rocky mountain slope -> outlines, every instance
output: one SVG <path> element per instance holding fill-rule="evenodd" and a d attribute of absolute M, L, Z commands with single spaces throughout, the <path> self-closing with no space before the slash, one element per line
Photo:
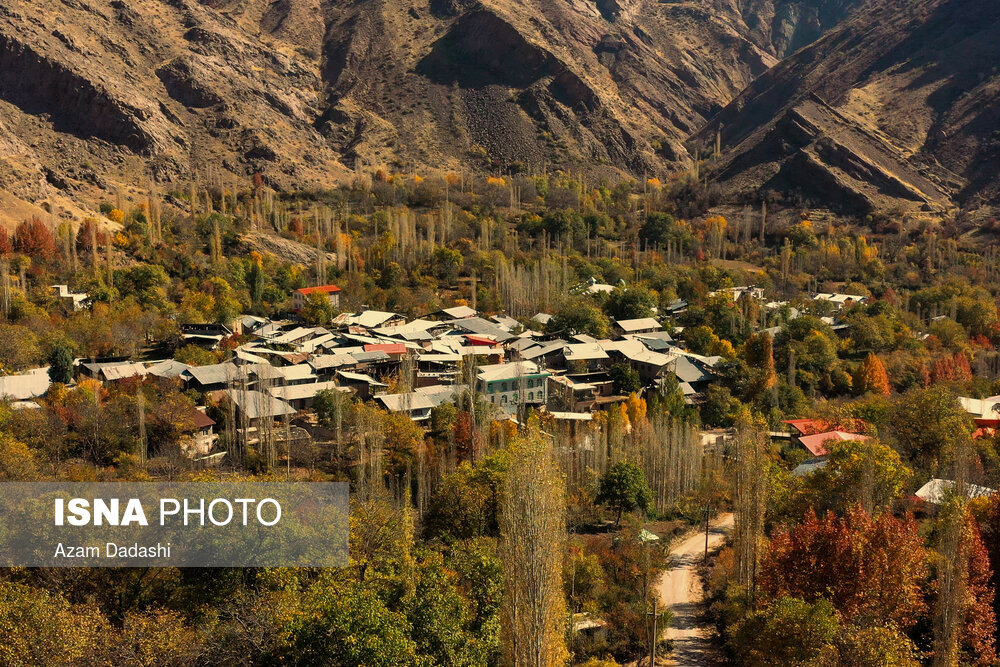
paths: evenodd
<path fill-rule="evenodd" d="M 224 182 L 258 172 L 277 187 L 308 187 L 330 183 L 358 165 L 386 164 L 391 168 L 508 168 L 514 165 L 627 170 L 639 174 L 689 160 L 683 141 L 780 58 L 840 22 L 860 0 L 559 0 L 65 0 L 8 0 L 0 5 L 0 205 L 10 219 L 41 204 L 58 215 L 75 216 L 79 202 L 92 202 L 119 187 L 183 181 L 194 174 Z"/>
<path fill-rule="evenodd" d="M 940 211 L 955 205 L 973 207 L 998 201 L 1000 186 L 1000 16 L 995 3 L 972 0 L 893 0 L 872 6 L 763 75 L 713 119 L 698 138 L 709 143 L 720 130 L 727 151 L 717 176 L 738 191 L 751 192 L 761 187 L 800 193 L 809 198 L 858 211 L 895 208 Z"/>

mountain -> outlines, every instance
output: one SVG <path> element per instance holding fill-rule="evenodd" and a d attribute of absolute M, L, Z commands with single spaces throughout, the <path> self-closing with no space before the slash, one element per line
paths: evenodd
<path fill-rule="evenodd" d="M 754 81 L 698 134 L 697 140 L 710 145 L 720 133 L 725 150 L 715 176 L 735 192 L 749 195 L 760 188 L 797 193 L 806 198 L 860 212 L 875 210 L 907 210 L 944 211 L 956 205 L 972 209 L 998 199 L 1000 185 L 1000 15 L 994 3 L 977 0 L 894 0 L 870 6 Z"/>
<path fill-rule="evenodd" d="M 79 217 L 76 206 L 128 186 L 181 182 L 195 174 L 224 183 L 259 172 L 275 187 L 321 187 L 359 167 L 384 164 L 391 168 L 564 168 L 649 173 L 690 160 L 683 141 L 781 57 L 838 24 L 860 0 L 724 0 L 671 2 L 648 0 L 98 0 L 8 0 L 0 6 L 0 202 L 11 218 L 40 205 L 58 215 Z"/>

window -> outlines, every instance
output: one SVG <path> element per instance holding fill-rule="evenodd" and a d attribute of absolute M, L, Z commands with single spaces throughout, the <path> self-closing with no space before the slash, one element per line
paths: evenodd
<path fill-rule="evenodd" d="M 529 401 L 533 401 L 534 400 L 534 396 L 533 392 L 529 392 L 528 395 L 528 399 Z"/>
<path fill-rule="evenodd" d="M 527 382 L 527 388 L 529 388 L 529 389 L 533 387 L 533 381 L 532 379 L 528 379 Z"/>
<path fill-rule="evenodd" d="M 501 402 L 502 404 L 506 404 L 507 402 L 507 396 L 505 395 L 504 394 L 501 398 Z"/>
<path fill-rule="evenodd" d="M 490 399 L 491 403 L 495 403 L 495 396 L 490 396 Z"/>
<path fill-rule="evenodd" d="M 501 391 L 506 392 L 508 388 L 507 389 L 507 384 L 508 383 L 504 382 L 501 387 Z"/>

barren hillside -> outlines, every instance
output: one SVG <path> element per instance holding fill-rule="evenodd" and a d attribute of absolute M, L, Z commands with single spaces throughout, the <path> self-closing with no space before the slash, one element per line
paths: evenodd
<path fill-rule="evenodd" d="M 195 173 L 224 181 L 259 172 L 277 187 L 307 187 L 326 184 L 359 165 L 386 164 L 391 167 L 494 169 L 559 167 L 644 173 L 689 160 L 683 141 L 779 58 L 836 24 L 858 0 L 714 0 L 710 2 L 658 2 L 654 0 L 350 0 L 7 0 L 0 7 L 0 190 L 20 207 L 43 204 L 57 215 L 73 216 L 78 202 L 92 202 L 121 185 L 183 181 Z"/>
<path fill-rule="evenodd" d="M 995 202 L 1000 194 L 1000 70 L 1000 16 L 995 5 L 974 0 L 893 0 L 869 9 L 760 77 L 701 132 L 701 141 L 710 141 L 720 129 L 728 152 L 717 175 L 737 191 L 752 192 L 759 188 L 798 192 L 809 198 L 856 210 L 898 207 L 940 211 L 956 204 L 969 207 Z"/>

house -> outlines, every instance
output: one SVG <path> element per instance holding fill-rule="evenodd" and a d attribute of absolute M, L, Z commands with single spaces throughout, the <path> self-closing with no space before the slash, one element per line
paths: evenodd
<path fill-rule="evenodd" d="M 305 363 L 294 365 L 276 367 L 276 371 L 282 376 L 284 386 L 290 386 L 308 384 L 314 384 L 318 382 L 318 378 L 313 367 Z"/>
<path fill-rule="evenodd" d="M 613 325 L 614 329 L 621 335 L 647 333 L 658 331 L 663 328 L 656 319 L 651 318 L 644 318 L 614 321 Z"/>
<path fill-rule="evenodd" d="M 370 310 L 366 310 L 359 313 L 352 315 L 347 318 L 347 325 L 350 327 L 360 327 L 366 329 L 373 329 L 379 327 L 393 327 L 405 324 L 405 318 L 395 313 L 389 312 Z"/>
<path fill-rule="evenodd" d="M 300 313 L 304 308 L 309 297 L 313 294 L 322 294 L 326 295 L 328 301 L 334 309 L 339 309 L 341 288 L 336 285 L 331 284 L 321 286 L 302 288 L 295 290 L 292 295 L 293 301 L 293 310 Z"/>
<path fill-rule="evenodd" d="M 992 396 L 984 399 L 979 399 L 959 397 L 958 400 L 961 405 L 974 419 L 977 426 L 984 427 L 996 427 L 1000 426 L 1000 396 Z"/>
<path fill-rule="evenodd" d="M 956 483 L 952 480 L 947 480 L 936 478 L 929 480 L 929 481 L 916 491 L 915 495 L 922 500 L 933 505 L 939 505 L 943 503 L 948 492 L 954 490 Z M 973 484 L 966 484 L 966 496 L 971 499 L 988 496 L 997 493 L 995 489 L 985 487 Z"/>
<path fill-rule="evenodd" d="M 233 335 L 232 329 L 224 325 L 211 323 L 200 323 L 198 324 L 186 324 L 181 326 L 181 337 L 183 342 L 192 344 L 209 349 L 216 349 L 223 339 Z"/>
<path fill-rule="evenodd" d="M 148 372 L 144 364 L 120 361 L 112 362 L 87 362 L 81 363 L 78 370 L 81 376 L 104 382 L 113 382 L 136 377 L 144 377 Z"/>
<path fill-rule="evenodd" d="M 584 287 L 584 291 L 589 294 L 595 294 L 610 293 L 615 289 L 613 285 L 598 283 L 593 276 L 588 279 L 586 286 Z"/>
<path fill-rule="evenodd" d="M 545 327 L 552 318 L 552 315 L 547 313 L 540 312 L 531 317 L 531 322 L 536 323 L 544 327 Z"/>
<path fill-rule="evenodd" d="M 54 291 L 56 296 L 65 306 L 67 310 L 75 311 L 79 311 L 84 309 L 88 306 L 90 298 L 87 293 L 72 292 L 66 284 L 59 284 L 50 286 Z"/>
<path fill-rule="evenodd" d="M 279 370 L 268 363 L 250 363 L 238 364 L 231 361 L 225 363 L 202 366 L 191 366 L 180 375 L 190 389 L 195 389 L 203 393 L 225 389 L 232 384 L 250 387 L 263 381 L 281 385 L 285 379 Z"/>
<path fill-rule="evenodd" d="M 446 308 L 430 314 L 429 317 L 443 321 L 447 321 L 463 319 L 478 316 L 478 312 L 473 308 L 466 306 L 457 306 L 450 308 Z"/>
<path fill-rule="evenodd" d="M 492 403 L 509 413 L 515 413 L 521 405 L 544 405 L 546 401 L 546 378 L 550 376 L 549 372 L 529 361 L 480 366 L 477 370 L 477 391 L 487 396 Z"/>
<path fill-rule="evenodd" d="M 502 327 L 510 331 L 520 328 L 521 324 L 515 319 L 509 316 L 501 314 L 490 316 L 490 320 L 498 324 Z"/>
<path fill-rule="evenodd" d="M 293 415 L 296 411 L 287 403 L 281 399 L 257 390 L 243 389 L 229 389 L 224 393 L 234 404 L 240 417 L 247 419 L 250 423 L 257 423 L 267 420 L 273 420 L 286 415 Z"/>
<path fill-rule="evenodd" d="M 810 435 L 803 435 L 798 437 L 800 444 L 814 457 L 823 457 L 829 454 L 827 443 L 831 441 L 865 441 L 869 439 L 868 436 L 840 431 L 827 431 L 829 432 L 818 433 Z"/>
<path fill-rule="evenodd" d="M 323 391 L 337 391 L 345 393 L 351 392 L 351 388 L 339 386 L 336 382 L 326 381 L 269 388 L 270 395 L 287 403 L 296 410 L 304 410 L 312 408 L 316 396 Z"/>
<path fill-rule="evenodd" d="M 346 371 L 338 371 L 337 374 L 341 381 L 342 385 L 352 389 L 361 399 L 368 399 L 372 397 L 376 389 L 383 389 L 388 387 L 388 385 L 377 380 L 366 374 Z"/>
<path fill-rule="evenodd" d="M 640 342 L 636 340 L 623 340 L 625 341 L 607 342 L 601 343 L 605 350 L 615 359 L 628 364 L 639 374 L 643 383 L 651 383 L 662 377 L 664 373 L 672 371 L 671 365 L 678 359 L 678 355 L 670 355 L 652 351 Z"/>
<path fill-rule="evenodd" d="M 557 339 L 552 341 L 544 342 L 525 347 L 519 350 L 518 355 L 521 359 L 548 366 L 553 364 L 555 360 L 563 355 L 563 350 L 568 344 L 565 340 Z"/>
<path fill-rule="evenodd" d="M 11 401 L 24 401 L 45 395 L 51 385 L 47 367 L 33 369 L 21 374 L 4 376 L 0 377 L 0 399 Z"/>
<path fill-rule="evenodd" d="M 824 468 L 828 465 L 828 459 L 824 458 L 810 458 L 792 470 L 792 475 L 798 477 L 804 477 Z"/>
<path fill-rule="evenodd" d="M 594 343 L 582 343 L 568 344 L 561 348 L 565 366 L 579 372 L 592 372 L 607 364 L 610 357 L 600 344 Z"/>
<path fill-rule="evenodd" d="M 676 299 L 676 300 L 667 305 L 664 309 L 667 314 L 675 316 L 682 314 L 687 310 L 689 303 L 682 299 Z"/>
<path fill-rule="evenodd" d="M 497 342 L 504 342 L 516 337 L 498 324 L 479 317 L 472 317 L 454 321 L 451 323 L 456 329 L 464 331 L 465 333 L 476 334 L 490 338 Z"/>
<path fill-rule="evenodd" d="M 756 286 L 737 286 L 709 292 L 708 296 L 713 297 L 725 294 L 730 296 L 734 302 L 738 301 L 744 297 L 752 298 L 758 300 L 763 300 L 765 293 L 764 289 Z"/>
<path fill-rule="evenodd" d="M 465 390 L 466 386 L 454 385 L 438 385 L 419 388 L 413 392 L 398 394 L 384 394 L 376 396 L 375 400 L 390 412 L 407 413 L 413 421 L 424 422 L 430 419 L 432 409 L 442 404 L 453 400 L 459 392 Z"/>
<path fill-rule="evenodd" d="M 593 384 L 586 382 L 579 382 L 568 376 L 553 376 L 548 377 L 548 397 L 547 404 L 550 410 L 577 413 L 592 411 L 596 405 L 597 393 L 597 387 Z"/>
<path fill-rule="evenodd" d="M 173 359 L 169 359 L 154 363 L 147 367 L 147 374 L 152 375 L 156 377 L 170 379 L 181 377 L 183 373 L 191 367 L 188 365 Z"/>
<path fill-rule="evenodd" d="M 203 408 L 193 408 L 190 418 L 190 424 L 185 426 L 182 430 L 185 437 L 181 440 L 180 445 L 182 453 L 189 458 L 194 458 L 209 455 L 218 438 L 214 431 L 215 421 L 208 417 Z"/>
<path fill-rule="evenodd" d="M 833 293 L 819 293 L 813 297 L 813 301 L 824 301 L 832 303 L 836 310 L 840 310 L 850 305 L 867 302 L 868 298 L 861 295 L 856 295 Z"/>

